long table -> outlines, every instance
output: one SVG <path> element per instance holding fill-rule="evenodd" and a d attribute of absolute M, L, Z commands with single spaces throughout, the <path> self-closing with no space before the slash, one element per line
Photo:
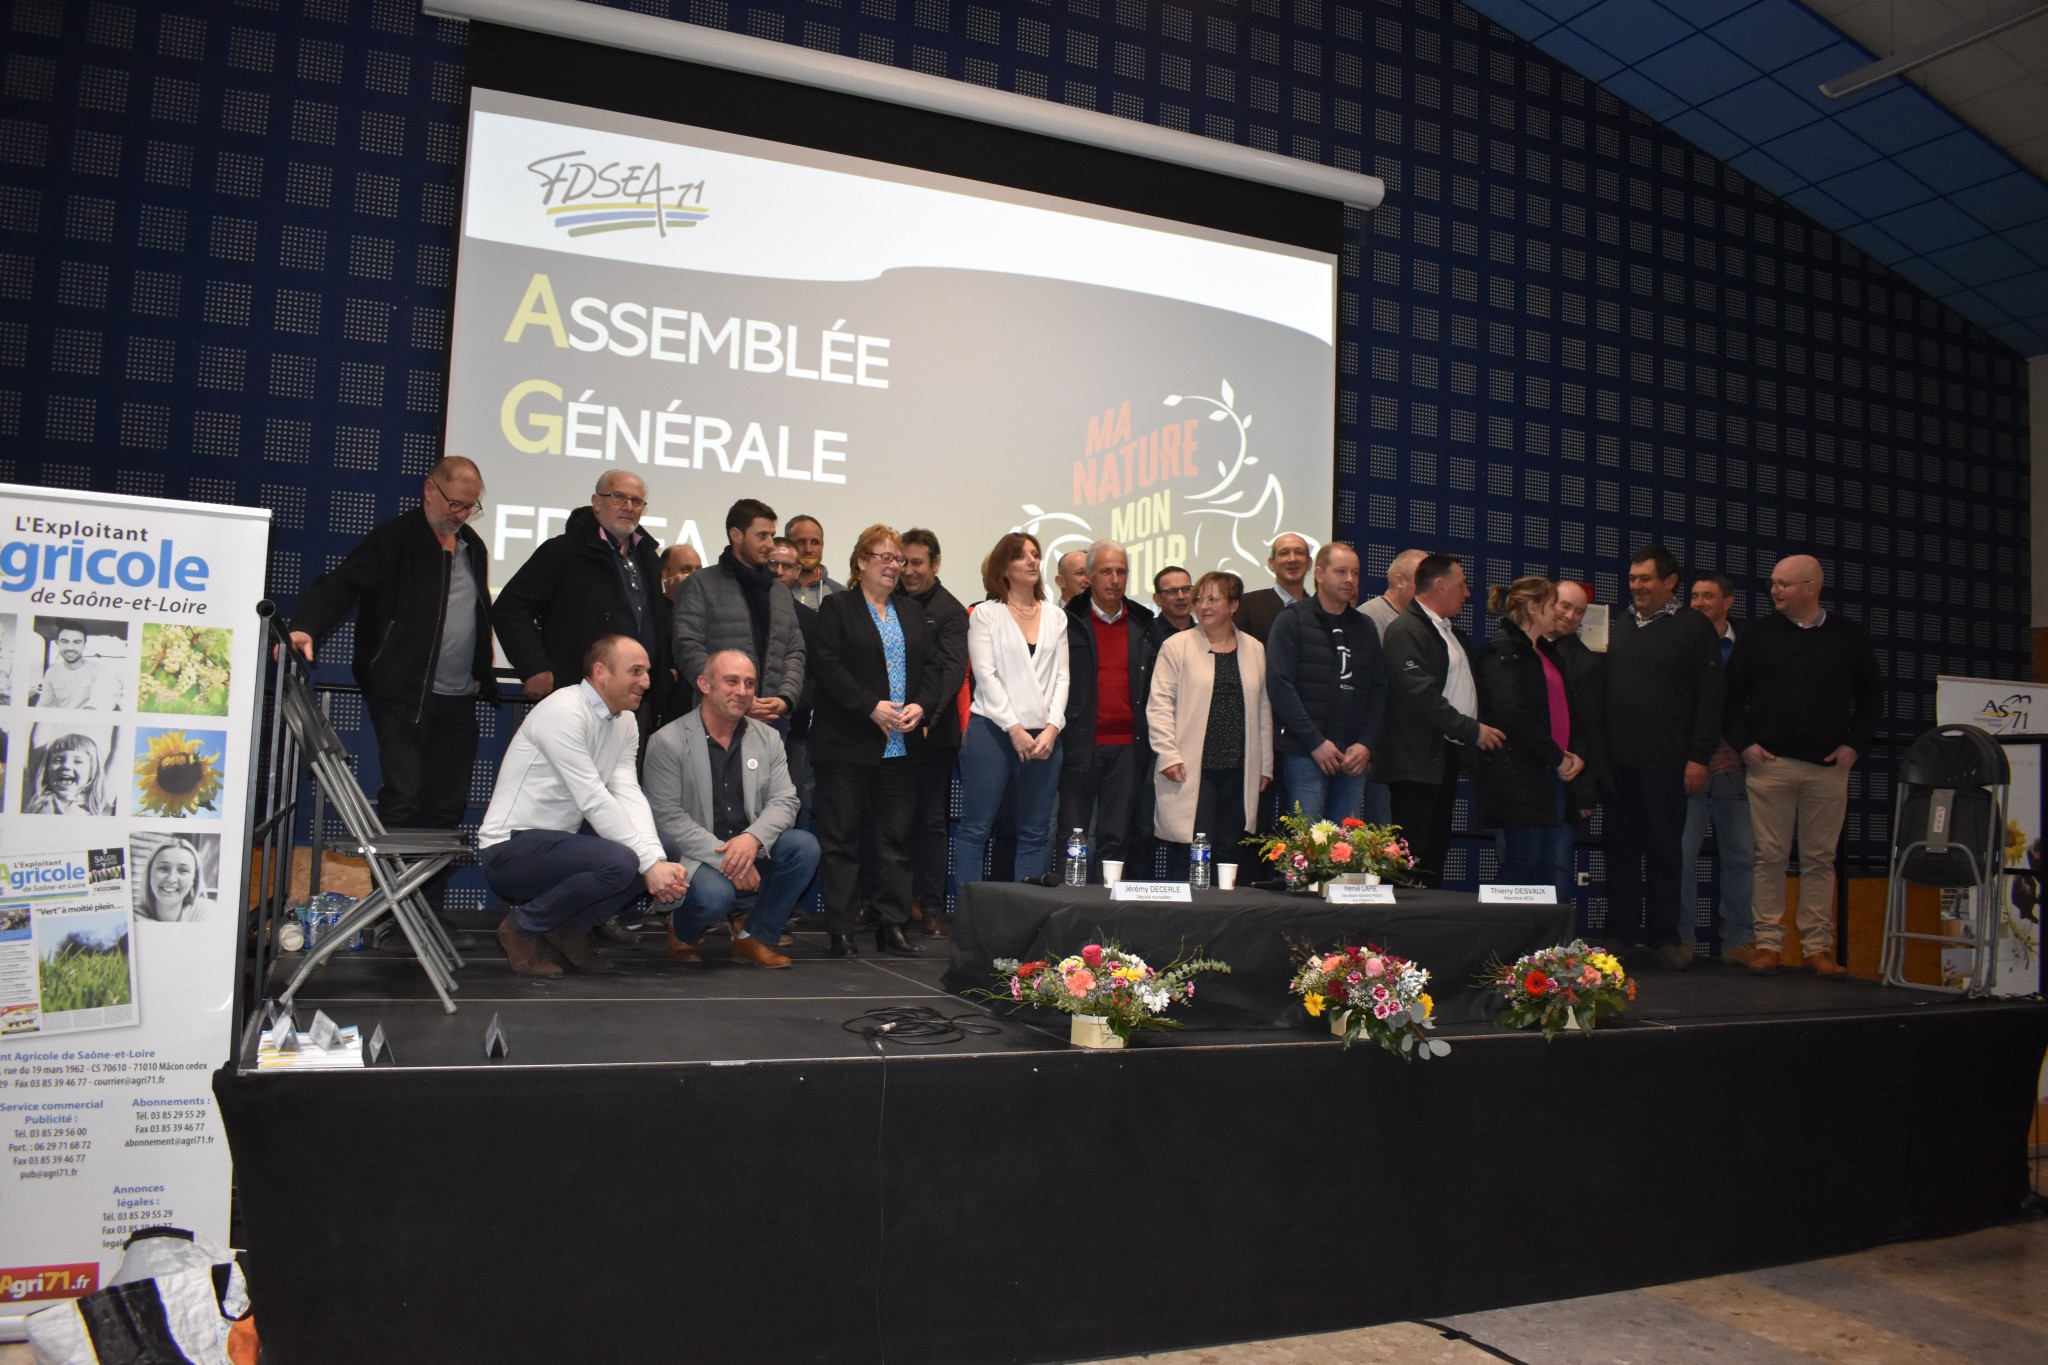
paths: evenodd
<path fill-rule="evenodd" d="M 1498 1001 L 1474 984 L 1494 958 L 1504 961 L 1572 938 L 1571 906 L 1480 905 L 1470 893 L 1398 889 L 1393 906 L 1334 906 L 1318 898 L 1254 889 L 1196 891 L 1192 904 L 1113 902 L 1106 887 L 1046 887 L 1006 883 L 975 883 L 961 890 L 944 989 L 958 993 L 995 984 L 995 958 L 1060 958 L 1091 942 L 1111 941 L 1162 968 L 1178 957 L 1198 955 L 1229 962 L 1232 974 L 1199 977 L 1195 1000 L 1172 1014 L 1190 1029 L 1291 1028 L 1307 1024 L 1307 1014 L 1286 989 L 1295 969 L 1290 941 L 1327 950 L 1343 943 L 1373 944 L 1412 960 L 1432 972 L 1430 991 L 1441 1019 L 1484 1023 L 1498 1011 Z"/>

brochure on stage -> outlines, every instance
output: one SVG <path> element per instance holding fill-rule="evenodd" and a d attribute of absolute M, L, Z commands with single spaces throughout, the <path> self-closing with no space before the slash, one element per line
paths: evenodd
<path fill-rule="evenodd" d="M 62 1034 L 130 1025 L 138 1019 L 138 997 L 130 931 L 131 911 L 123 848 L 0 856 L 0 1037 Z"/>

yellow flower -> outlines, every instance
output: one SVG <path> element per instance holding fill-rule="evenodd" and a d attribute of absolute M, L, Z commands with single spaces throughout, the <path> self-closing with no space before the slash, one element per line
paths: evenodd
<path fill-rule="evenodd" d="M 1424 1010 L 1425 1018 L 1433 1017 L 1434 1006 L 1432 997 L 1428 993 L 1423 993 L 1418 997 Z"/>
<path fill-rule="evenodd" d="M 205 735 L 188 736 L 182 731 L 169 731 L 148 740 L 146 756 L 136 763 L 137 814 L 183 817 L 199 809 L 213 810 L 222 785 L 216 757 L 204 753 Z"/>
<path fill-rule="evenodd" d="M 1586 961 L 1602 973 L 1617 982 L 1622 981 L 1624 974 L 1620 962 L 1612 954 L 1602 952 L 1589 954 Z"/>
<path fill-rule="evenodd" d="M 1311 1017 L 1320 1017 L 1326 1001 L 1322 995 L 1315 993 L 1309 993 L 1304 996 L 1304 1005 Z"/>

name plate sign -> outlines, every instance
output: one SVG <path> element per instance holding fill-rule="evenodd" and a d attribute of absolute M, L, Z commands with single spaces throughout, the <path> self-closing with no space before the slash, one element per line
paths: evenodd
<path fill-rule="evenodd" d="M 1110 889 L 1112 901 L 1129 902 L 1177 903 L 1192 903 L 1191 888 L 1187 882 L 1131 881 L 1120 881 Z"/>
<path fill-rule="evenodd" d="M 1489 884 L 1478 887 L 1480 904 L 1511 904 L 1524 905 L 1557 903 L 1556 887 L 1552 885 L 1517 885 Z"/>
<path fill-rule="evenodd" d="M 1394 888 L 1388 884 L 1369 885 L 1353 883 L 1330 883 L 1325 888 L 1327 901 L 1331 904 L 1354 905 L 1390 905 L 1395 903 Z"/>

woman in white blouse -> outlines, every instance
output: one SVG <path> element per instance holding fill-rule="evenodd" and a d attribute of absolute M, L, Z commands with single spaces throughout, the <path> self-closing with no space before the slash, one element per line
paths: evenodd
<path fill-rule="evenodd" d="M 1065 613 L 1046 599 L 1039 541 L 1027 533 L 1013 532 L 1002 537 L 983 564 L 983 582 L 988 598 L 969 613 L 968 644 L 973 697 L 960 755 L 962 814 L 956 838 L 954 868 L 959 885 L 981 879 L 992 829 L 1006 791 L 1012 792 L 1017 841 L 1014 877 L 1023 881 L 1047 873 L 1060 772 L 1059 727 L 1064 718 L 1069 684 Z"/>

